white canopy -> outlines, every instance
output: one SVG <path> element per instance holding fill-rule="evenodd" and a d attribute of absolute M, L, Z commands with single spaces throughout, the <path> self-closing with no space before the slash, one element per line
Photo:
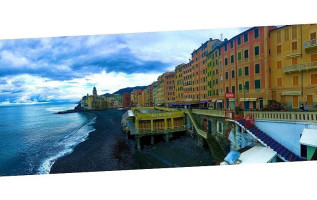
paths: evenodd
<path fill-rule="evenodd" d="M 242 153 L 241 154 L 239 158 L 239 160 L 243 161 L 241 163 L 241 164 L 258 163 L 267 163 L 274 159 L 277 155 L 277 152 L 267 147 L 261 145 L 257 145 Z"/>
<path fill-rule="evenodd" d="M 302 133 L 302 135 L 299 142 L 300 142 L 300 144 L 306 145 L 308 146 L 317 147 L 317 130 L 315 129 L 304 129 Z"/>

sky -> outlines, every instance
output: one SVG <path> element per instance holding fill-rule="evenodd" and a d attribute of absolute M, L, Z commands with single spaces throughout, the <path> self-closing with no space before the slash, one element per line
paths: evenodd
<path fill-rule="evenodd" d="M 248 28 L 235 28 L 231 29 L 199 30 L 167 32 L 141 33 L 62 37 L 29 39 L 0 40 L 0 105 L 17 104 L 34 104 L 48 102 L 78 102 L 84 95 L 92 93 L 92 89 L 95 85 L 99 94 L 112 93 L 122 88 L 149 85 L 156 80 L 158 76 L 167 71 L 172 71 L 178 64 L 187 63 L 193 51 L 210 38 L 219 39 L 221 34 L 228 39 L 246 30 Z"/>

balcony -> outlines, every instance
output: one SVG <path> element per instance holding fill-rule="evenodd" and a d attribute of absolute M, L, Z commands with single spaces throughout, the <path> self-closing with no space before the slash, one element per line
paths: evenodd
<path fill-rule="evenodd" d="M 284 67 L 283 70 L 284 73 L 296 72 L 312 70 L 317 69 L 317 61 L 314 62 L 301 64 L 292 65 Z"/>
<path fill-rule="evenodd" d="M 317 49 L 317 39 L 312 39 L 314 40 L 309 40 L 304 42 L 304 45 L 303 45 L 306 50 L 310 50 Z"/>

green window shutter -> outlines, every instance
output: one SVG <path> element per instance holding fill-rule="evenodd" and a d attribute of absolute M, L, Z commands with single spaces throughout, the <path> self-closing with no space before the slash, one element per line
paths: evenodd
<path fill-rule="evenodd" d="M 260 89 L 260 80 L 255 80 L 255 89 Z"/>
<path fill-rule="evenodd" d="M 245 67 L 245 76 L 248 76 L 249 74 L 249 72 L 248 67 Z"/>
<path fill-rule="evenodd" d="M 240 62 L 241 58 L 241 52 L 238 52 L 238 59 Z"/>
<path fill-rule="evenodd" d="M 239 91 L 242 91 L 242 84 L 239 84 Z"/>
<path fill-rule="evenodd" d="M 254 50 L 255 50 L 255 56 L 258 56 L 259 54 L 259 46 L 256 46 Z"/>
<path fill-rule="evenodd" d="M 243 76 L 242 75 L 242 68 L 239 68 L 239 72 L 237 73 L 239 73 L 239 77 Z"/>
<path fill-rule="evenodd" d="M 248 90 L 249 90 L 249 81 L 246 81 L 245 84 L 245 89 Z"/>
<path fill-rule="evenodd" d="M 256 74 L 260 73 L 260 65 L 259 64 L 255 64 L 255 72 Z"/>

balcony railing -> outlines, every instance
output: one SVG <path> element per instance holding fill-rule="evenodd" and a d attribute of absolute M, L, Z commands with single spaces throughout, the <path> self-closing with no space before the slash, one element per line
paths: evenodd
<path fill-rule="evenodd" d="M 283 70 L 284 73 L 290 72 L 294 72 L 299 71 L 308 70 L 317 69 L 317 61 L 314 62 L 301 64 L 292 65 L 284 67 Z"/>
<path fill-rule="evenodd" d="M 282 111 L 284 112 L 278 111 L 246 111 L 243 113 L 248 114 L 253 114 L 255 119 L 258 120 L 266 120 L 281 121 L 300 122 L 317 122 L 317 112 L 296 112 Z"/>
<path fill-rule="evenodd" d="M 192 113 L 197 114 L 199 114 L 211 116 L 221 117 L 225 117 L 225 111 L 223 110 L 218 110 L 202 109 L 192 109 Z"/>
<path fill-rule="evenodd" d="M 309 40 L 304 42 L 304 48 L 307 49 L 315 47 L 317 47 L 317 39 L 312 39 L 314 40 Z"/>
<path fill-rule="evenodd" d="M 187 130 L 186 125 L 183 125 L 179 126 L 169 127 L 165 129 L 166 128 L 157 128 L 152 130 L 149 128 L 141 128 L 137 129 L 137 134 L 160 134 L 176 132 L 183 131 Z"/>

